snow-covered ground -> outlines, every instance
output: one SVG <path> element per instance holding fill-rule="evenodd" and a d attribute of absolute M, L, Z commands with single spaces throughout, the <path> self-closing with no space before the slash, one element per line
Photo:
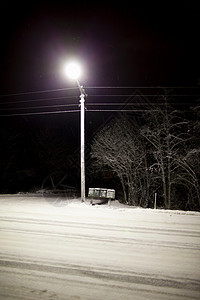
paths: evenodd
<path fill-rule="evenodd" d="M 110 207 L 108 205 L 94 206 L 89 205 L 89 200 L 83 204 L 78 200 L 66 200 L 60 207 L 52 203 L 53 198 L 43 197 L 39 195 L 0 195 L 0 300 L 16 299 L 81 300 L 123 300 L 151 299 L 153 300 L 200 299 L 200 213 L 196 212 L 168 211 L 126 207 L 115 200 Z"/>

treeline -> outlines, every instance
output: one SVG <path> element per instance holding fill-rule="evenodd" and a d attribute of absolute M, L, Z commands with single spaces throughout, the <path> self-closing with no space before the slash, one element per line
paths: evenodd
<path fill-rule="evenodd" d="M 3 124 L 0 129 L 0 138 L 1 142 L 0 153 L 0 193 L 7 193 L 30 192 L 41 189 L 44 180 L 50 173 L 70 174 L 74 174 L 73 165 L 72 155 L 74 147 L 72 139 L 66 130 L 69 130 L 64 122 L 62 127 L 55 122 L 55 126 L 50 127 L 48 123 L 42 126 L 34 127 L 35 119 L 31 120 L 22 118 L 17 120 L 16 124 L 14 123 L 9 126 L 9 124 Z M 80 165 L 78 161 L 76 165 Z"/>
<path fill-rule="evenodd" d="M 167 209 L 200 210 L 200 189 L 199 185 L 200 179 L 200 124 L 199 120 L 200 110 L 198 106 L 186 112 L 175 109 L 169 105 L 167 97 L 162 98 L 162 105 L 151 106 L 149 110 L 136 119 L 133 113 L 121 114 L 104 127 L 94 138 L 91 147 L 91 155 L 93 159 L 96 172 L 101 173 L 106 171 L 111 173 L 120 183 L 120 188 L 123 193 L 121 201 L 130 205 L 148 207 L 153 207 L 155 192 L 157 195 L 158 206 Z"/>

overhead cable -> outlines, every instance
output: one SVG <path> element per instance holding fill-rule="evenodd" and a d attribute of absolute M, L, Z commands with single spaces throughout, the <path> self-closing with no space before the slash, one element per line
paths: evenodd
<path fill-rule="evenodd" d="M 80 112 L 80 110 L 67 110 L 63 111 L 57 111 L 41 112 L 35 112 L 25 113 L 9 114 L 0 115 L 0 117 L 8 117 L 23 116 L 39 115 L 59 114 L 66 113 L 71 113 Z"/>
<path fill-rule="evenodd" d="M 64 91 L 73 90 L 78 90 L 78 87 L 72 87 L 68 88 L 64 88 L 54 89 L 42 90 L 36 91 L 24 92 L 18 93 L 4 94 L 0 95 L 0 97 L 3 97 L 18 96 L 28 95 L 35 94 L 47 93 L 52 92 Z"/>
<path fill-rule="evenodd" d="M 85 89 L 199 89 L 200 87 L 200 86 L 84 86 Z M 1 93 L 0 98 L 4 97 L 19 96 L 35 94 L 47 93 L 51 92 L 55 92 L 73 90 L 78 90 L 78 87 L 67 87 L 69 88 L 65 88 L 51 89 L 43 90 L 24 92 L 14 93 L 6 94 L 2 94 Z"/>

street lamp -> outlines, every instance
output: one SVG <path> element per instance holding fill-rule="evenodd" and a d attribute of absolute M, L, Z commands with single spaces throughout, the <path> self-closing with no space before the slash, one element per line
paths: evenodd
<path fill-rule="evenodd" d="M 81 143 L 81 149 L 80 153 L 81 159 L 81 201 L 85 203 L 85 97 L 86 95 L 82 85 L 81 86 L 78 80 L 81 74 L 81 69 L 79 65 L 75 62 L 70 62 L 72 63 L 67 64 L 64 70 L 67 76 L 72 79 L 75 80 L 78 86 L 80 93 L 80 109 L 81 107 L 80 114 L 80 123 Z"/>

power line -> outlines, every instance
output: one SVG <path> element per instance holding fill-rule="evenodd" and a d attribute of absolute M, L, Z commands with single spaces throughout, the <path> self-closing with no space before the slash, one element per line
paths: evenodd
<path fill-rule="evenodd" d="M 88 109 L 85 111 L 90 112 L 139 112 L 154 111 L 159 111 L 156 109 L 152 109 L 154 110 L 150 109 L 89 109 L 88 111 Z"/>
<path fill-rule="evenodd" d="M 79 106 L 79 104 L 65 104 L 61 105 L 53 105 L 47 106 L 49 105 L 44 106 L 28 107 L 22 107 L 12 108 L 8 108 L 0 109 L 0 111 L 8 111 L 19 110 L 34 109 L 52 108 L 67 107 Z"/>
<path fill-rule="evenodd" d="M 122 102 L 114 102 L 110 103 L 112 102 L 96 103 L 88 103 L 87 101 L 86 106 L 121 106 L 119 105 L 124 106 L 137 106 L 146 105 L 151 106 L 155 105 L 164 106 L 165 104 L 166 103 L 152 102 L 148 103 L 148 102 L 130 103 Z M 183 105 L 190 104 L 190 102 L 186 102 L 172 103 L 171 102 L 168 104 L 174 104 Z"/>
<path fill-rule="evenodd" d="M 200 86 L 159 86 L 140 86 L 86 86 L 83 88 L 88 89 L 196 89 L 200 88 Z"/>
<path fill-rule="evenodd" d="M 28 103 L 41 101 L 45 102 L 46 101 L 59 100 L 72 99 L 76 99 L 79 97 L 77 96 L 63 96 L 59 97 L 43 98 L 34 99 L 28 100 L 30 99 L 17 101 L 7 102 L 1 102 L 0 105 L 11 104 Z M 138 97 L 163 97 L 166 95 L 160 94 L 147 94 L 149 95 L 143 94 L 99 94 L 95 95 L 93 94 L 88 95 L 91 97 L 129 97 L 133 98 Z M 188 94 L 184 94 L 178 95 L 175 94 L 171 95 L 167 95 L 170 97 L 200 97 L 200 94 L 194 94 L 196 95 Z"/>
<path fill-rule="evenodd" d="M 26 103 L 34 102 L 43 101 L 59 100 L 68 99 L 78 98 L 77 97 L 77 96 L 61 96 L 63 97 L 58 97 L 44 98 L 34 99 L 28 100 L 30 99 L 19 101 L 5 102 L 1 102 L 0 105 L 7 104 L 11 104 Z"/>
<path fill-rule="evenodd" d="M 8 114 L 0 115 L 0 117 L 4 117 L 19 116 L 24 116 L 39 115 L 57 114 L 66 113 L 71 113 L 80 112 L 80 110 L 64 110 L 66 111 L 61 111 L 45 112 L 38 112 L 26 113 L 12 114 Z"/>
<path fill-rule="evenodd" d="M 105 103 L 88 103 L 87 102 L 86 107 L 92 107 L 92 106 L 96 107 L 101 106 L 103 107 L 108 106 L 106 107 L 115 106 L 123 106 L 123 108 L 119 109 L 87 109 L 87 111 L 126 111 L 124 108 L 126 107 L 141 106 L 147 106 L 152 107 L 153 105 L 157 105 L 161 106 L 166 104 L 162 103 L 147 103 L 143 102 L 137 103 L 127 103 L 123 102 L 115 103 L 107 103 L 103 102 Z M 48 105 L 32 106 L 26 107 L 22 107 L 6 108 L 0 109 L 0 112 L 5 111 L 7 112 L 8 111 L 26 110 L 45 109 L 62 108 L 67 107 L 75 107 L 80 105 L 78 103 L 74 104 L 70 103 L 72 104 L 64 104 Z M 138 111 L 136 110 L 140 111 L 143 109 L 127 109 L 127 111 Z M 185 105 L 188 103 L 178 103 L 178 105 Z M 29 112 L 29 114 L 32 114 L 34 112 Z M 4 114 L 5 117 L 6 116 L 8 116 L 8 114 Z M 13 113 L 12 115 L 17 115 Z M 68 111 L 64 111 L 62 112 L 66 112 Z M 150 109 L 145 109 L 148 110 Z M 20 115 L 19 113 L 17 114 Z M 1 116 L 3 116 L 3 115 L 0 115 Z"/>
<path fill-rule="evenodd" d="M 24 116 L 39 115 L 57 114 L 67 113 L 71 113 L 80 112 L 80 110 L 66 110 L 62 111 L 58 111 L 40 112 L 34 112 L 20 113 L 14 114 L 16 113 L 10 114 L 8 114 L 0 115 L 0 117 Z M 157 111 L 156 109 L 152 110 L 153 109 L 90 109 L 86 109 L 86 112 L 140 112 L 153 111 Z"/>
<path fill-rule="evenodd" d="M 148 97 L 164 97 L 167 95 L 163 94 L 99 94 L 97 95 L 89 94 L 89 96 L 94 97 L 103 97 L 101 96 L 106 97 L 143 97 L 141 96 Z M 169 94 L 166 96 L 171 97 L 200 97 L 200 94 L 194 94 L 196 95 L 188 94 L 183 94 L 179 95 L 175 94 Z"/>
<path fill-rule="evenodd" d="M 63 91 L 74 90 L 78 90 L 78 87 L 69 87 L 71 88 L 66 88 L 52 89 L 44 90 L 36 91 L 24 92 L 18 93 L 4 94 L 0 95 L 1 99 L 3 97 L 20 96 L 26 95 L 37 94 L 45 93 L 54 92 Z"/>
<path fill-rule="evenodd" d="M 60 111 L 54 111 L 38 112 L 34 112 L 20 113 L 16 113 L 0 115 L 0 117 L 4 117 L 19 116 L 23 116 L 40 115 L 57 114 L 71 113 L 80 112 L 80 110 L 64 110 Z M 158 111 L 158 109 L 150 109 L 152 108 L 146 109 L 87 109 L 86 107 L 86 112 L 141 112 L 154 111 Z"/>
<path fill-rule="evenodd" d="M 162 94 L 147 94 L 149 95 L 143 94 L 99 94 L 97 95 L 89 94 L 90 97 L 133 97 L 131 98 L 138 97 L 166 97 L 167 96 L 166 95 Z M 168 94 L 170 95 L 167 95 L 168 97 L 200 97 L 200 94 L 194 94 L 196 95 L 188 94 L 183 94 L 179 95 L 173 94 L 174 95 Z"/>
<path fill-rule="evenodd" d="M 199 89 L 200 87 L 200 86 L 153 86 L 155 87 L 151 86 L 86 86 L 83 88 L 88 89 Z M 72 90 L 78 90 L 78 87 L 71 87 L 67 88 L 63 88 L 53 89 L 34 91 L 26 92 L 15 93 L 5 94 L 0 95 L 0 98 L 4 97 L 21 96 L 26 95 L 37 94 L 53 92 L 65 91 Z"/>
<path fill-rule="evenodd" d="M 79 105 L 77 102 L 77 104 L 71 103 L 66 104 L 45 105 L 22 107 L 15 107 L 9 108 L 11 107 L 0 109 L 0 111 L 13 111 L 13 115 L 23 115 L 23 113 L 14 114 L 14 111 L 19 110 L 51 109 L 56 108 L 67 107 L 71 107 Z M 161 97 L 167 95 L 161 94 L 147 94 L 145 95 L 141 93 L 133 94 L 135 93 L 129 94 L 100 94 L 90 94 L 90 98 L 99 97 L 103 98 L 108 97 L 126 97 L 132 99 L 136 97 Z M 40 101 L 46 101 L 61 100 L 77 98 L 78 96 L 66 96 L 46 98 L 30 99 L 0 103 L 0 104 L 5 105 L 17 104 L 26 103 L 34 103 Z M 118 102 L 100 103 L 88 103 L 87 101 L 87 106 L 120 106 L 120 105 L 124 107 L 128 106 L 151 105 L 165 105 L 162 103 L 130 103 L 124 102 L 116 103 Z M 117 86 L 98 86 L 100 87 L 94 86 L 96 87 L 85 87 L 88 89 L 140 89 L 155 89 L 172 88 L 176 88 L 174 87 L 149 87 Z M 76 90 L 79 88 L 66 88 L 50 90 L 36 91 L 31 92 L 19 93 L 4 95 L 0 95 L 0 97 L 16 96 L 20 96 L 34 94 L 43 93 L 72 90 Z M 200 97 L 200 94 L 191 95 L 193 94 L 169 94 L 168 97 Z M 51 112 L 28 112 L 25 114 L 41 114 L 54 113 L 52 110 Z M 189 104 L 189 102 L 181 103 L 180 102 L 176 105 L 184 105 Z M 104 110 L 100 109 L 96 110 L 93 109 L 93 111 L 110 111 L 109 109 Z M 199 87 L 175 87 L 177 88 L 197 88 Z M 69 112 L 65 110 L 66 111 L 56 111 L 55 113 L 60 113 Z M 9 116 L 12 114 L 4 114 L 3 116 Z M 116 109 L 114 110 L 111 111 L 118 111 Z M 130 109 L 127 111 L 131 111 Z"/>

